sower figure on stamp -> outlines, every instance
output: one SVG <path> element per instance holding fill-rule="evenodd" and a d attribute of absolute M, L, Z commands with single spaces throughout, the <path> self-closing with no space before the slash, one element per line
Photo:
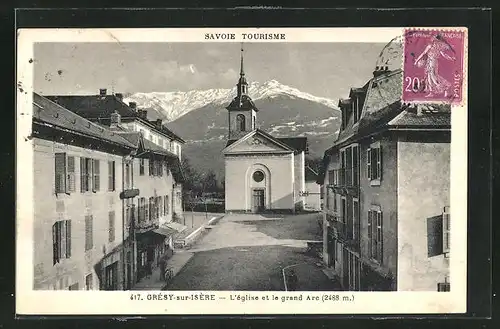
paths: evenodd
<path fill-rule="evenodd" d="M 291 291 L 295 291 L 297 288 L 298 282 L 298 278 L 294 270 L 292 268 L 289 273 L 288 282 L 288 290 Z"/>

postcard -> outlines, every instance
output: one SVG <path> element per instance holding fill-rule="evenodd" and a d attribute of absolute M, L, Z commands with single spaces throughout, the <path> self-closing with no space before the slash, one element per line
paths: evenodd
<path fill-rule="evenodd" d="M 17 127 L 16 312 L 20 315 L 97 315 L 408 314 L 466 313 L 467 294 L 467 29 L 463 27 L 399 27 L 390 28 L 188 28 L 138 29 L 19 29 L 17 41 Z"/>

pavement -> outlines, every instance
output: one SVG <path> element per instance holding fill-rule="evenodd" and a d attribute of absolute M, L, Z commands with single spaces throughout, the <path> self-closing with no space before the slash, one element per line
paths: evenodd
<path fill-rule="evenodd" d="M 297 290 L 308 291 L 332 291 L 341 289 L 335 278 L 330 278 L 325 274 L 318 258 L 306 252 L 307 241 L 322 241 L 322 233 L 318 223 L 318 214 L 284 215 L 229 214 L 221 219 L 199 240 L 189 250 L 193 255 L 165 289 L 172 290 L 232 290 L 281 291 L 285 290 L 282 269 L 292 266 L 298 276 L 298 285 Z"/>
<path fill-rule="evenodd" d="M 160 267 L 157 267 L 150 276 L 144 278 L 134 286 L 132 290 L 162 290 L 166 286 L 166 282 L 160 279 Z M 178 251 L 176 250 L 172 257 L 167 261 L 167 267 L 172 269 L 174 276 L 177 275 L 186 264 L 193 256 L 192 252 L 182 250 Z"/>

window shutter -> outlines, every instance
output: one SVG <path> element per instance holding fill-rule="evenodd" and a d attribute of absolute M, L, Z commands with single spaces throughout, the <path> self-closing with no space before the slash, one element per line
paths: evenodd
<path fill-rule="evenodd" d="M 109 214 L 109 242 L 113 242 L 115 239 L 115 211 L 110 211 Z"/>
<path fill-rule="evenodd" d="M 67 220 L 66 223 L 66 258 L 70 258 L 71 256 L 71 220 Z"/>
<path fill-rule="evenodd" d="M 67 191 L 70 192 L 75 192 L 75 157 L 73 156 L 68 156 L 67 159 Z"/>
<path fill-rule="evenodd" d="M 427 231 L 428 253 L 428 257 L 431 257 L 439 255 L 443 253 L 443 224 L 442 215 L 427 218 Z"/>
<path fill-rule="evenodd" d="M 58 261 L 59 263 L 59 250 L 58 231 L 58 222 L 57 222 L 53 224 L 52 228 L 53 248 L 53 265 L 55 265 Z"/>
<path fill-rule="evenodd" d="M 370 181 L 372 177 L 371 174 L 371 148 L 368 148 L 367 151 L 367 177 Z"/>
<path fill-rule="evenodd" d="M 55 153 L 55 193 L 65 193 L 66 191 L 66 153 Z"/>
<path fill-rule="evenodd" d="M 87 166 L 86 159 L 84 158 L 80 158 L 80 180 L 81 192 L 83 192 L 87 191 L 87 183 L 86 176 Z"/>
<path fill-rule="evenodd" d="M 377 227 L 377 236 L 378 244 L 377 242 L 378 252 L 377 250 L 380 263 L 383 263 L 383 213 L 379 211 L 378 213 L 377 211 L 377 222 L 378 220 Z"/>
<path fill-rule="evenodd" d="M 92 162 L 93 181 L 93 191 L 99 191 L 100 189 L 100 161 L 95 159 Z"/>
<path fill-rule="evenodd" d="M 367 224 L 368 231 L 369 253 L 370 257 L 373 257 L 372 246 L 373 242 L 372 241 L 373 237 L 372 224 L 372 212 L 370 211 L 368 211 L 368 226 Z"/>
<path fill-rule="evenodd" d="M 377 178 L 381 180 L 382 178 L 382 148 L 381 145 L 378 149 L 377 156 Z"/>
<path fill-rule="evenodd" d="M 447 207 L 446 207 L 443 213 L 443 252 L 445 253 L 449 252 L 450 248 L 450 215 L 448 210 Z"/>

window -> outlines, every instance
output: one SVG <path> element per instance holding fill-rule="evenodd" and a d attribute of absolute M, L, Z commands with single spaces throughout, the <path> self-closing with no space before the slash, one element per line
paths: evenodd
<path fill-rule="evenodd" d="M 144 162 L 145 160 L 141 158 L 140 160 L 139 171 L 139 175 L 142 175 L 140 176 L 144 175 Z"/>
<path fill-rule="evenodd" d="M 85 217 L 85 251 L 87 251 L 93 248 L 93 217 L 92 215 L 88 215 L 86 216 Z"/>
<path fill-rule="evenodd" d="M 445 282 L 437 284 L 437 291 L 440 292 L 449 292 L 450 290 L 450 283 L 445 281 Z"/>
<path fill-rule="evenodd" d="M 328 173 L 328 184 L 330 185 L 334 185 L 335 181 L 334 176 L 334 170 L 329 170 Z"/>
<path fill-rule="evenodd" d="M 382 247 L 383 243 L 383 234 L 382 227 L 383 221 L 382 212 L 378 210 L 370 210 L 368 213 L 368 229 L 369 247 L 370 257 L 382 264 L 383 256 L 383 251 Z"/>
<path fill-rule="evenodd" d="M 109 221 L 108 236 L 108 240 L 109 242 L 113 242 L 115 239 L 115 212 L 114 210 L 109 212 Z"/>
<path fill-rule="evenodd" d="M 130 165 L 131 164 L 127 163 L 125 165 L 125 181 L 124 186 L 125 184 L 125 189 L 126 189 L 130 188 L 131 184 L 131 172 Z"/>
<path fill-rule="evenodd" d="M 67 193 L 75 191 L 75 158 L 72 156 L 67 156 L 66 153 L 55 153 L 55 193 Z"/>
<path fill-rule="evenodd" d="M 144 197 L 140 197 L 142 198 L 139 198 L 138 213 L 138 220 L 140 223 L 146 221 L 146 215 L 147 217 L 146 210 L 146 202 Z"/>
<path fill-rule="evenodd" d="M 161 197 L 157 197 L 158 202 L 159 216 L 163 216 L 165 215 L 164 210 L 163 201 L 163 197 L 159 196 Z"/>
<path fill-rule="evenodd" d="M 245 116 L 242 114 L 238 114 L 236 118 L 236 120 L 237 130 L 241 131 L 245 131 Z"/>
<path fill-rule="evenodd" d="M 163 148 L 163 140 L 160 138 L 158 138 L 158 145 L 162 146 Z"/>
<path fill-rule="evenodd" d="M 352 147 L 352 180 L 353 186 L 358 186 L 358 182 L 359 162 L 359 157 L 358 146 L 356 145 Z"/>
<path fill-rule="evenodd" d="M 382 178 L 382 156 L 381 147 L 379 146 L 375 148 L 368 148 L 367 153 L 367 176 L 369 180 L 377 180 L 375 179 L 381 180 Z"/>
<path fill-rule="evenodd" d="M 93 185 L 92 186 L 92 191 L 95 192 L 100 190 L 100 161 L 95 159 L 93 159 L 92 170 L 92 174 L 93 178 L 92 181 Z"/>
<path fill-rule="evenodd" d="M 108 161 L 108 191 L 115 191 L 115 161 Z"/>
<path fill-rule="evenodd" d="M 353 200 L 353 239 L 355 240 L 359 240 L 360 236 L 359 231 L 359 204 L 358 200 Z"/>
<path fill-rule="evenodd" d="M 166 194 L 164 198 L 165 198 L 164 206 L 165 208 L 165 214 L 168 214 L 169 212 L 169 196 L 167 195 Z"/>
<path fill-rule="evenodd" d="M 92 290 L 93 288 L 93 278 L 92 274 L 88 274 L 87 276 L 86 274 L 85 281 L 85 290 Z"/>
<path fill-rule="evenodd" d="M 445 207 L 442 214 L 427 218 L 427 233 L 428 253 L 428 257 L 432 257 L 444 254 L 445 256 L 449 253 L 450 245 L 450 216 L 449 207 Z"/>
<path fill-rule="evenodd" d="M 333 193 L 333 211 L 336 212 L 337 212 L 338 208 L 337 210 L 338 207 L 337 202 L 337 198 L 336 193 Z"/>
<path fill-rule="evenodd" d="M 91 178 L 92 178 L 91 174 L 92 170 L 92 159 L 88 158 L 80 158 L 80 174 L 81 188 L 81 192 L 85 192 L 90 191 Z"/>
<path fill-rule="evenodd" d="M 154 172 L 154 164 L 153 164 L 154 162 L 152 158 L 150 158 L 148 162 L 149 176 L 153 176 Z"/>
<path fill-rule="evenodd" d="M 264 176 L 265 177 L 263 172 L 259 170 L 253 173 L 253 180 L 256 182 L 261 182 L 264 180 Z"/>
<path fill-rule="evenodd" d="M 71 220 L 64 220 L 55 222 L 52 227 L 53 243 L 53 264 L 58 263 L 62 259 L 71 257 Z"/>
<path fill-rule="evenodd" d="M 149 216 L 148 220 L 153 220 L 154 218 L 154 199 L 155 198 L 151 197 L 149 199 L 148 211 L 149 209 Z"/>
<path fill-rule="evenodd" d="M 104 280 L 105 285 L 104 289 L 107 290 L 117 290 L 118 288 L 118 262 L 115 262 L 105 268 L 105 282 Z"/>

